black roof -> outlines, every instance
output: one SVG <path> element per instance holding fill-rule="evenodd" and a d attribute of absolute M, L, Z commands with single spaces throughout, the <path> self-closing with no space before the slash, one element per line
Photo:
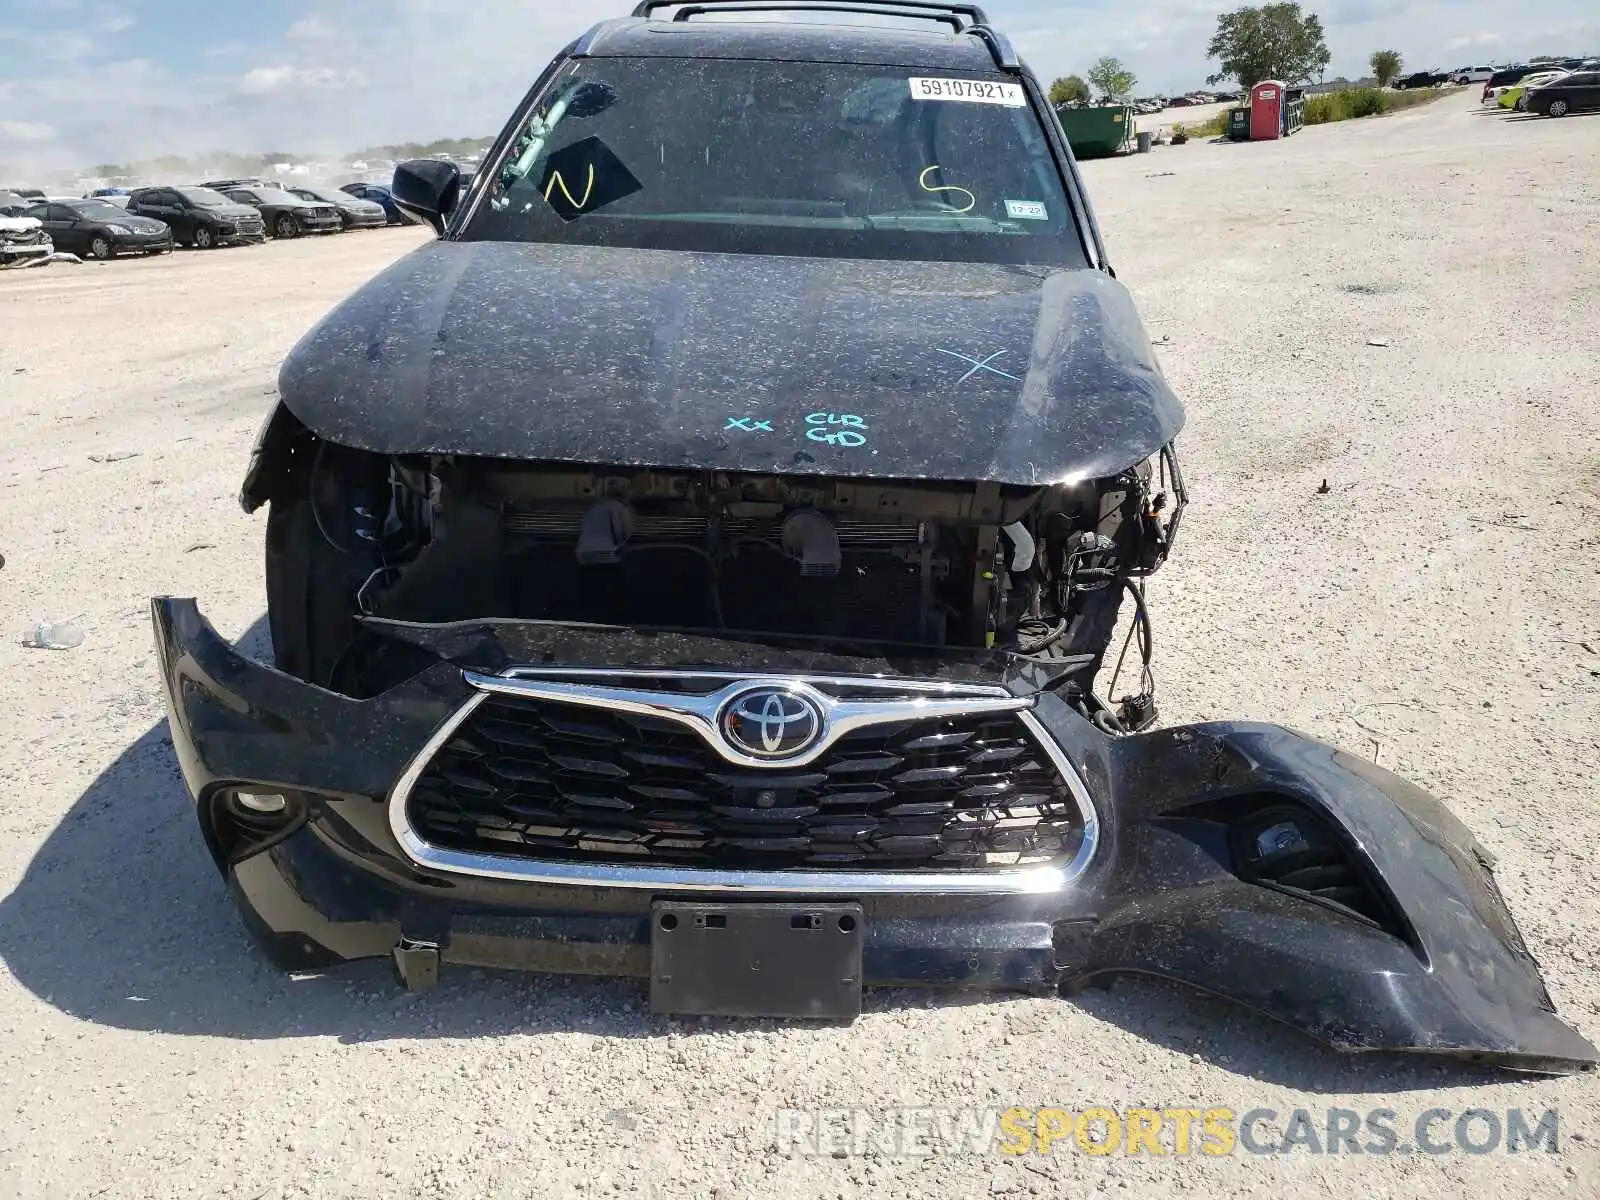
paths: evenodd
<path fill-rule="evenodd" d="M 708 58 L 830 62 L 993 74 L 998 70 L 996 54 L 986 40 L 970 31 L 956 32 L 929 22 L 928 28 L 851 25 L 757 20 L 711 21 L 624 18 L 602 23 L 577 43 L 575 53 L 596 57 Z"/>

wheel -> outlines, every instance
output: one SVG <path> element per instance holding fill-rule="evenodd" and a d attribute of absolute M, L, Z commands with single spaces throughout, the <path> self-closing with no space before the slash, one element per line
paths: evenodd
<path fill-rule="evenodd" d="M 298 226 L 294 217 L 290 214 L 285 213 L 280 215 L 274 223 L 274 237 L 282 239 L 294 238 L 298 233 Z"/>
<path fill-rule="evenodd" d="M 1566 115 L 1569 111 L 1569 104 L 1567 100 L 1558 98 L 1551 101 L 1547 109 L 1547 115 L 1554 117 L 1561 117 Z"/>
<path fill-rule="evenodd" d="M 1515 111 L 1522 112 L 1527 112 L 1527 100 L 1526 96 L 1519 96 L 1514 104 Z"/>
<path fill-rule="evenodd" d="M 215 235 L 208 225 L 197 225 L 193 237 L 194 248 L 204 250 L 213 248 L 216 244 Z"/>
<path fill-rule="evenodd" d="M 88 250 L 89 256 L 100 261 L 110 260 L 114 254 L 114 246 L 108 235 L 102 234 L 96 234 L 90 240 Z"/>

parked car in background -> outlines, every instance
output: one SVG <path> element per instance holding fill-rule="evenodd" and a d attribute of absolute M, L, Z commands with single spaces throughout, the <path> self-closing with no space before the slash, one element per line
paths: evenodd
<path fill-rule="evenodd" d="M 0 267 L 9 267 L 27 260 L 47 258 L 54 252 L 54 246 L 41 221 L 34 217 L 23 215 L 0 215 Z"/>
<path fill-rule="evenodd" d="M 250 177 L 248 178 L 223 179 L 207 181 L 199 185 L 223 193 L 233 188 L 248 187 L 274 186 L 259 178 Z"/>
<path fill-rule="evenodd" d="M 1499 107 L 1523 111 L 1527 110 L 1527 91 L 1556 81 L 1572 73 L 1563 69 L 1536 72 L 1525 76 L 1516 84 L 1495 89 L 1497 103 Z"/>
<path fill-rule="evenodd" d="M 381 205 L 373 201 L 363 199 L 331 187 L 296 187 L 285 188 L 290 193 L 305 200 L 330 204 L 336 207 L 344 229 L 381 227 L 388 225 L 388 217 Z"/>
<path fill-rule="evenodd" d="M 30 204 L 47 200 L 46 194 L 42 189 L 22 186 L 16 186 L 5 190 L 11 194 L 19 196 Z"/>
<path fill-rule="evenodd" d="M 1393 86 L 1398 90 L 1437 87 L 1449 81 L 1449 74 L 1442 72 L 1428 70 L 1414 72 L 1396 80 Z"/>
<path fill-rule="evenodd" d="M 351 183 L 343 186 L 340 190 L 348 195 L 376 203 L 382 207 L 390 225 L 414 223 L 399 207 L 395 202 L 391 191 L 386 185 L 366 183 Z"/>
<path fill-rule="evenodd" d="M 1484 104 L 1494 104 L 1502 90 L 1519 82 L 1525 77 L 1539 69 L 1525 64 L 1513 67 L 1498 69 L 1484 82 L 1481 99 Z"/>
<path fill-rule="evenodd" d="M 1530 90 L 1526 94 L 1526 111 L 1559 118 L 1573 112 L 1600 110 L 1600 71 L 1578 71 Z"/>
<path fill-rule="evenodd" d="M 172 252 L 174 242 L 171 228 L 164 221 L 130 213 L 101 199 L 58 199 L 35 207 L 27 214 L 42 221 L 57 249 L 104 261 L 125 253 L 162 254 Z"/>
<path fill-rule="evenodd" d="M 265 235 L 262 218 L 255 209 L 231 200 L 218 192 L 202 186 L 136 188 L 129 198 L 127 210 L 130 214 L 148 217 L 165 222 L 171 229 L 176 242 L 207 250 L 222 244 L 263 240 Z"/>
<path fill-rule="evenodd" d="M 311 233 L 341 232 L 345 228 L 335 205 L 317 200 L 307 200 L 277 187 L 267 186 L 231 187 L 224 194 L 231 199 L 254 208 L 259 212 L 272 237 L 276 239 L 287 239 Z"/>
<path fill-rule="evenodd" d="M 1462 68 L 1458 68 L 1456 72 L 1452 73 L 1451 82 L 1461 84 L 1486 81 L 1494 75 L 1495 69 L 1487 64 Z"/>
<path fill-rule="evenodd" d="M 22 216 L 36 201 L 7 190 L 0 190 L 0 216 Z"/>

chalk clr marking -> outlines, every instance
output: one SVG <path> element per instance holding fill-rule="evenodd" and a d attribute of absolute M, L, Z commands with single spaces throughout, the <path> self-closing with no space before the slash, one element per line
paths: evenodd
<path fill-rule="evenodd" d="M 560 171 L 553 172 L 544 192 L 544 200 L 550 202 L 553 191 L 558 184 L 569 205 L 576 211 L 582 211 L 587 205 L 593 193 L 596 183 L 596 171 L 592 161 L 587 167 L 587 183 L 582 201 L 575 199 L 569 190 Z"/>
<path fill-rule="evenodd" d="M 977 206 L 977 196 L 969 190 L 958 186 L 949 185 L 939 186 L 929 186 L 927 180 L 929 175 L 941 169 L 938 164 L 927 166 L 919 176 L 919 186 L 926 192 L 934 195 L 947 192 L 959 192 L 968 196 L 968 202 L 965 207 L 953 210 L 959 214 L 969 213 Z"/>
<path fill-rule="evenodd" d="M 806 416 L 807 431 L 806 435 L 809 440 L 834 446 L 858 448 L 867 444 L 868 425 L 860 415 L 817 412 Z M 828 426 L 842 427 L 830 433 Z"/>

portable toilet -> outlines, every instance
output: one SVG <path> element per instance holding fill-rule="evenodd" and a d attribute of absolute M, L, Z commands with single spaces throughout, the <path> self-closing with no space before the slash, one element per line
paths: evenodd
<path fill-rule="evenodd" d="M 1281 81 L 1263 80 L 1253 85 L 1250 91 L 1250 140 L 1277 139 L 1283 135 L 1283 111 L 1285 86 Z"/>

